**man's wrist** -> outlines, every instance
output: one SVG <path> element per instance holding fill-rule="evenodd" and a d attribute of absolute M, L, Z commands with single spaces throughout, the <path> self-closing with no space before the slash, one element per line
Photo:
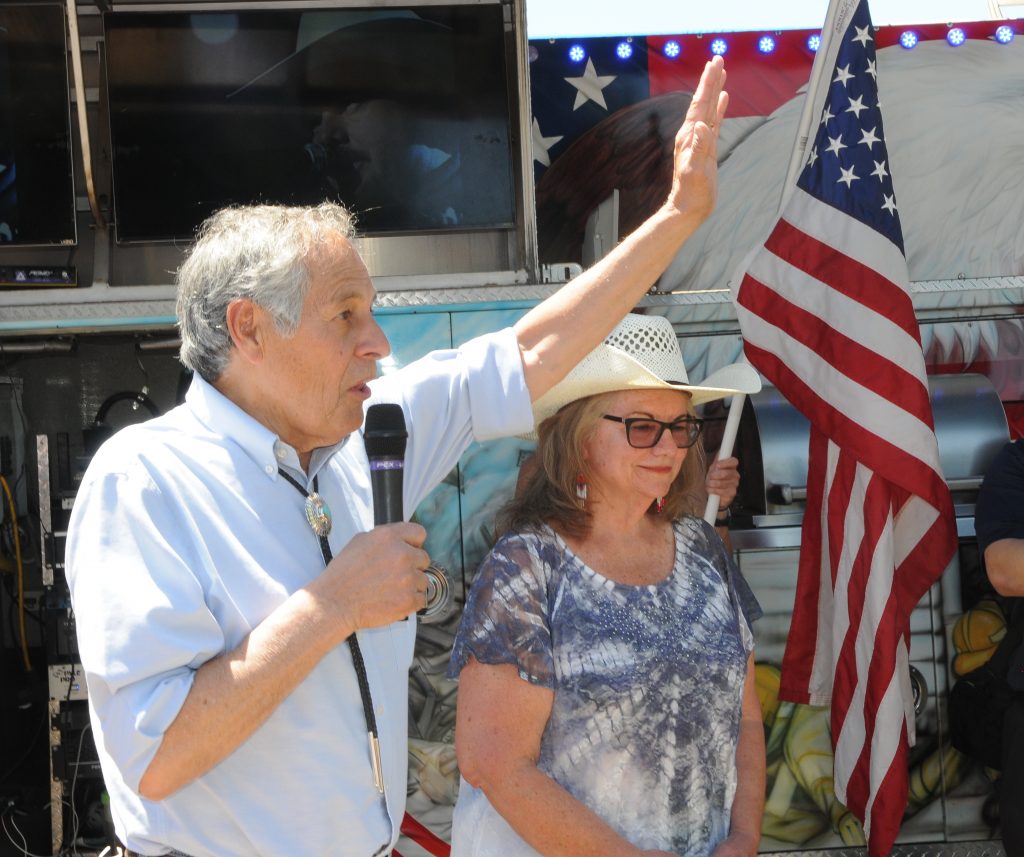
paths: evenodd
<path fill-rule="evenodd" d="M 731 510 L 727 507 L 724 509 L 720 509 L 716 515 L 715 524 L 716 527 L 726 527 L 729 525 L 731 518 Z"/>

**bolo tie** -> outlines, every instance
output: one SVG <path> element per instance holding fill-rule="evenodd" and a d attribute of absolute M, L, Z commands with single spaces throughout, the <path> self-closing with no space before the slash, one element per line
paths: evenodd
<path fill-rule="evenodd" d="M 346 640 L 349 647 L 357 678 L 369 742 L 375 785 L 380 794 L 384 795 L 384 785 L 378 733 L 371 694 L 361 650 L 354 630 Z M 302 487 L 300 483 L 279 467 L 278 473 L 297 490 L 305 498 L 305 514 L 312 532 L 317 536 L 325 567 L 332 561 L 333 556 L 328 539 L 333 524 L 329 507 L 318 492 L 318 477 L 314 475 L 312 483 L 312 493 Z"/>

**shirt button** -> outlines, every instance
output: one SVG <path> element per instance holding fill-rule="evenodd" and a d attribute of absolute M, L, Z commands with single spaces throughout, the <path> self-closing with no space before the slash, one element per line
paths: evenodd
<path fill-rule="evenodd" d="M 275 471 L 275 467 L 272 465 L 267 464 L 265 468 L 265 472 L 268 474 L 273 474 Z"/>
<path fill-rule="evenodd" d="M 278 446 L 276 449 L 276 455 L 279 460 L 284 460 L 287 455 L 286 449 L 282 446 Z"/>

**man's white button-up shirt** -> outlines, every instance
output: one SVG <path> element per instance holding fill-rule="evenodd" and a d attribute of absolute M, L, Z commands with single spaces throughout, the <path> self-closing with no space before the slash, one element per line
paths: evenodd
<path fill-rule="evenodd" d="M 387 853 L 396 841 L 405 805 L 407 754 L 407 684 L 416 628 L 414 620 L 357 632 L 377 713 L 386 792 L 383 800 L 374 786 L 362 706 L 348 645 L 341 645 L 327 655 L 248 740 L 211 770 L 164 801 L 150 802 L 137 795 L 138 783 L 189 692 L 195 671 L 205 662 L 238 645 L 273 610 L 322 571 L 323 557 L 305 516 L 303 496 L 277 472 L 281 466 L 303 485 L 313 481 L 332 512 L 331 548 L 337 555 L 354 535 L 373 527 L 372 498 L 366 452 L 358 432 L 333 448 L 316 450 L 304 474 L 295 451 L 197 376 L 183 404 L 166 415 L 119 432 L 92 460 L 75 501 L 67 544 L 67 565 L 96 742 L 118 835 L 131 850 L 159 855 L 173 848 L 196 857 L 325 857 Z M 371 384 L 372 400 L 401 403 L 410 432 L 404 472 L 404 509 L 410 512 L 451 469 L 470 442 L 531 430 L 532 412 L 514 332 L 506 330 L 427 357 Z"/>

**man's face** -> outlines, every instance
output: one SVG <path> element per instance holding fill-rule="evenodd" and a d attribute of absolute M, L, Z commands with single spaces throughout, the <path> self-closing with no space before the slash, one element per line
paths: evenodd
<path fill-rule="evenodd" d="M 292 337 L 281 336 L 266 313 L 259 309 L 264 335 L 264 354 L 261 391 L 265 413 L 262 421 L 301 454 L 319 447 L 333 445 L 361 426 L 363 418 L 363 404 L 370 394 L 366 383 L 376 376 L 376 361 L 390 354 L 390 345 L 372 314 L 375 292 L 365 266 L 350 242 L 340 237 L 322 251 L 319 262 L 311 268 L 311 288 L 304 301 L 300 324 Z"/>
<path fill-rule="evenodd" d="M 327 110 L 322 114 L 321 123 L 313 132 L 313 141 L 326 147 L 330 154 L 330 169 L 339 191 L 348 204 L 356 208 L 393 203 L 410 191 L 405 174 L 409 168 L 406 153 L 412 142 L 427 142 L 417 138 L 410 117 L 413 111 L 388 100 L 375 99 L 351 104 L 342 111 Z"/>

